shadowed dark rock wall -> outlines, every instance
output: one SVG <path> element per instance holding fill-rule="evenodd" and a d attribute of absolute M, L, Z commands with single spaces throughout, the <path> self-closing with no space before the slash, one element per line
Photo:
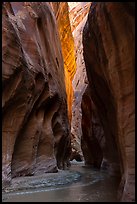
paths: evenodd
<path fill-rule="evenodd" d="M 134 201 L 135 197 L 135 190 L 134 186 L 135 182 L 135 128 L 134 119 L 135 115 L 134 112 L 135 108 L 134 99 L 135 80 L 134 76 L 135 72 L 135 53 L 134 49 L 135 39 L 135 17 L 134 19 L 135 9 L 134 2 L 125 2 L 121 3 L 117 2 L 114 3 L 110 2 L 94 3 L 91 6 L 87 21 L 83 32 L 83 36 L 84 58 L 91 91 L 89 92 L 94 103 L 97 108 L 100 119 L 103 126 L 106 144 L 106 150 L 104 154 L 110 165 L 109 169 L 110 173 L 117 173 L 119 164 L 122 177 L 119 192 L 119 196 L 122 201 Z"/>
<path fill-rule="evenodd" d="M 90 167 L 100 168 L 103 158 L 103 153 L 105 146 L 105 140 L 103 128 L 101 123 L 95 106 L 91 98 L 90 92 L 90 88 L 88 85 L 83 95 L 82 100 L 81 106 L 82 112 L 82 127 L 81 146 L 85 162 L 85 165 L 92 166 Z"/>

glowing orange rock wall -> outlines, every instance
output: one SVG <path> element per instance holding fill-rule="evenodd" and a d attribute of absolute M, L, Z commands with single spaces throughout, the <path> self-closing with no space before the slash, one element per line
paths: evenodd
<path fill-rule="evenodd" d="M 69 12 L 68 3 L 66 2 L 53 2 L 55 3 L 50 3 L 55 13 L 58 25 L 58 29 L 62 47 L 62 52 L 64 60 L 65 76 L 65 80 L 67 96 L 68 109 L 68 113 L 70 121 L 71 121 L 72 113 L 72 105 L 73 93 L 72 82 L 74 75 L 76 71 L 75 51 L 74 48 L 74 40 L 72 34 L 70 22 L 69 17 Z"/>

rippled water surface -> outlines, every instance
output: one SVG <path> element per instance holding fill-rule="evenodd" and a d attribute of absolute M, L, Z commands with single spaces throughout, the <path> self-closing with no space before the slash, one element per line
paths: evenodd
<path fill-rule="evenodd" d="M 119 181 L 115 177 L 110 177 L 107 173 L 95 170 L 89 168 L 85 168 L 83 162 L 72 162 L 72 166 L 71 166 L 70 170 L 60 171 L 57 173 L 53 173 L 42 175 L 35 177 L 31 177 L 17 178 L 13 179 L 11 187 L 4 192 L 2 196 L 3 202 L 117 202 L 117 190 Z"/>

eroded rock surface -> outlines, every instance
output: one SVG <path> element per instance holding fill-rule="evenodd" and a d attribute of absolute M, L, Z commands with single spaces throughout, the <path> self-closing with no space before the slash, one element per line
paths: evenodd
<path fill-rule="evenodd" d="M 79 2 L 75 3 L 69 2 L 69 14 L 71 26 L 72 34 L 74 38 L 75 47 L 76 61 L 76 72 L 73 79 L 72 83 L 74 92 L 73 98 L 72 109 L 71 133 L 72 145 L 72 152 L 71 159 L 83 159 L 83 155 L 81 149 L 81 134 L 82 136 L 81 123 L 82 117 L 81 106 L 82 96 L 87 86 L 88 82 L 87 78 L 86 73 L 85 65 L 83 57 L 83 49 L 82 38 L 83 28 L 86 22 L 87 18 L 87 17 L 91 3 L 87 2 Z"/>
<path fill-rule="evenodd" d="M 49 3 L 39 2 L 13 2 L 11 3 L 3 3 L 2 14 L 2 58 L 3 62 L 2 67 L 3 92 L 2 99 L 3 121 L 2 130 L 2 153 L 3 157 L 2 166 L 3 167 L 2 172 L 3 184 L 7 184 L 11 179 L 11 177 L 30 175 L 39 175 L 40 173 L 51 172 L 57 172 L 57 167 L 62 168 L 67 165 L 70 153 L 70 132 L 67 113 L 67 101 L 64 77 L 64 68 L 60 42 L 55 17 Z"/>
<path fill-rule="evenodd" d="M 72 82 L 74 75 L 76 71 L 75 51 L 74 48 L 74 40 L 72 34 L 70 22 L 69 17 L 69 10 L 68 3 L 66 2 L 50 2 L 51 5 L 56 17 L 57 21 L 58 29 L 61 43 L 62 47 L 62 51 L 64 62 L 65 76 L 65 80 L 67 97 L 68 111 L 69 120 L 71 123 L 72 113 L 72 109 L 73 91 Z"/>
<path fill-rule="evenodd" d="M 103 158 L 103 151 L 105 147 L 105 140 L 103 128 L 101 123 L 95 106 L 91 98 L 90 91 L 90 87 L 88 86 L 85 91 L 82 98 L 81 109 L 82 107 L 82 127 L 81 146 L 84 158 L 85 164 L 86 165 L 91 166 L 96 168 L 100 168 Z"/>
<path fill-rule="evenodd" d="M 69 8 L 69 14 L 71 26 L 72 33 L 74 30 L 78 30 L 76 29 L 78 26 L 81 27 L 82 27 L 81 30 L 82 28 L 83 30 L 83 25 L 80 26 L 78 25 L 80 24 L 84 24 L 82 23 L 83 19 L 87 19 L 87 17 L 91 3 L 92 2 L 68 2 Z M 74 37 L 74 34 L 73 35 Z"/>
<path fill-rule="evenodd" d="M 84 28 L 83 38 L 84 56 L 87 72 L 87 74 L 91 90 L 90 93 L 93 101 L 97 108 L 104 130 L 106 145 L 106 157 L 110 165 L 110 171 L 117 171 L 119 163 L 122 177 L 119 192 L 119 196 L 122 201 L 135 201 L 135 126 L 134 122 L 135 118 L 135 109 L 134 84 L 135 80 L 134 76 L 135 72 L 135 53 L 134 49 L 135 35 L 135 19 L 134 21 L 135 7 L 134 2 L 121 3 L 119 2 L 111 3 L 113 2 L 105 2 L 97 3 L 93 2 L 91 6 L 87 22 Z"/>

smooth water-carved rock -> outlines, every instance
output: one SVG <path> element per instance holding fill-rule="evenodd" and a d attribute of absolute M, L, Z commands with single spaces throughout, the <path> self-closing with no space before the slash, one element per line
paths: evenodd
<path fill-rule="evenodd" d="M 64 168 L 68 164 L 71 148 L 69 123 L 67 113 L 67 97 L 66 97 L 64 68 L 60 42 L 55 17 L 49 3 L 39 2 L 13 2 L 9 3 L 3 3 L 2 14 L 2 55 L 3 63 L 2 68 L 3 84 L 2 107 L 3 113 L 2 136 L 2 151 L 3 157 L 2 168 L 3 184 L 7 184 L 12 177 L 28 175 L 35 175 L 46 172 L 56 172 L 58 171 L 57 167 Z"/>
<path fill-rule="evenodd" d="M 64 62 L 65 76 L 65 80 L 67 97 L 68 111 L 69 120 L 71 123 L 72 113 L 72 109 L 73 91 L 72 82 L 74 75 L 76 71 L 75 51 L 74 48 L 74 40 L 72 34 L 70 22 L 69 17 L 69 12 L 68 3 L 66 2 L 50 2 L 51 5 L 56 17 L 57 21 L 58 29 L 61 43 L 62 47 L 62 51 Z"/>
<path fill-rule="evenodd" d="M 135 72 L 135 53 L 134 49 L 135 35 L 135 20 L 134 16 L 135 12 L 135 7 L 134 2 L 118 3 L 107 2 L 97 3 L 93 2 L 91 6 L 87 22 L 84 28 L 83 37 L 84 56 L 87 72 L 87 74 L 91 90 L 91 97 L 98 110 L 99 116 L 103 126 L 106 144 L 106 158 L 110 165 L 110 171 L 113 173 L 118 170 L 119 163 L 122 177 L 119 191 L 119 195 L 122 201 L 135 201 L 135 123 L 134 125 L 135 109 L 135 96 L 134 92 L 135 88 L 135 80 L 134 76 Z"/>
<path fill-rule="evenodd" d="M 75 159 L 77 160 L 81 158 L 82 161 L 83 157 L 81 149 L 81 137 L 82 133 L 81 126 L 82 115 L 81 106 L 82 96 L 87 86 L 88 82 L 87 78 L 86 73 L 85 65 L 83 57 L 83 49 L 82 38 L 83 28 L 86 22 L 89 9 L 91 2 L 79 2 L 75 3 L 69 2 L 69 14 L 71 26 L 72 33 L 74 38 L 75 47 L 76 59 L 76 72 L 72 82 L 74 92 L 73 96 L 72 111 L 71 132 L 71 136 L 72 152 L 71 159 Z"/>
<path fill-rule="evenodd" d="M 88 86 L 85 91 L 82 98 L 81 109 L 82 107 L 82 127 L 81 146 L 84 158 L 85 164 L 86 165 L 91 166 L 96 168 L 100 168 L 103 158 L 103 151 L 105 147 L 105 140 L 103 128 L 99 119 L 99 117 L 95 106 L 91 98 L 90 94 L 90 90 L 89 86 Z"/>

